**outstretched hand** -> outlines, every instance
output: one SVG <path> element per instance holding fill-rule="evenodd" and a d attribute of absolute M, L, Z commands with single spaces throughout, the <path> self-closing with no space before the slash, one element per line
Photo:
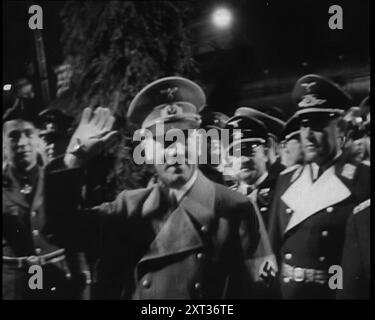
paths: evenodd
<path fill-rule="evenodd" d="M 103 151 L 106 145 L 113 141 L 117 134 L 117 131 L 111 130 L 115 119 L 111 114 L 109 108 L 99 107 L 94 111 L 90 108 L 84 108 L 82 115 L 81 120 L 70 141 L 67 151 L 67 157 L 69 153 L 81 159 L 88 159 L 98 154 Z"/>

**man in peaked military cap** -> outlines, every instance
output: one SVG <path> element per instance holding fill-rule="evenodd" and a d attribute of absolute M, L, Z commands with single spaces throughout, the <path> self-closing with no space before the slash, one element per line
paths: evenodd
<path fill-rule="evenodd" d="M 274 180 L 276 180 L 280 172 L 286 168 L 282 163 L 281 158 L 281 144 L 280 137 L 285 128 L 285 116 L 284 112 L 280 108 L 274 107 L 266 107 L 260 111 L 252 108 L 254 117 L 255 117 L 261 121 L 266 125 L 268 131 L 267 148 L 267 155 L 269 159 L 269 163 L 268 167 L 269 175 Z"/>
<path fill-rule="evenodd" d="M 264 123 L 254 117 L 252 109 L 243 107 L 236 110 L 234 116 L 229 119 L 226 124 L 226 129 L 230 130 L 231 134 L 231 138 L 228 150 L 232 174 L 236 183 L 230 188 L 248 197 L 253 204 L 257 214 L 260 226 L 261 239 L 253 260 L 254 269 L 258 271 L 259 281 L 254 287 L 257 298 L 268 298 L 272 297 L 273 292 L 265 288 L 264 283 L 268 286 L 272 284 L 277 269 L 276 260 L 271 248 L 263 219 L 267 219 L 267 212 L 265 203 L 270 190 L 264 183 L 267 179 L 268 174 L 267 167 L 266 145 L 268 136 L 267 129 Z"/>
<path fill-rule="evenodd" d="M 6 164 L 3 170 L 3 236 L 2 240 L 3 248 L 3 284 L 2 289 L 3 299 L 9 300 L 40 299 L 81 299 L 86 280 L 83 273 L 85 265 L 80 256 L 70 229 L 69 237 L 66 237 L 67 230 L 59 222 L 56 218 L 56 213 L 49 204 L 54 204 L 54 208 L 71 217 L 75 212 L 79 202 L 73 192 L 77 174 L 74 170 L 66 173 L 71 179 L 71 187 L 61 186 L 63 193 L 53 192 L 61 180 L 56 181 L 54 176 L 48 175 L 43 167 L 37 161 L 40 148 L 39 131 L 37 125 L 37 115 L 19 107 L 7 110 L 3 117 L 3 143 L 6 156 Z"/>
<path fill-rule="evenodd" d="M 266 224 L 268 223 L 268 209 L 272 200 L 272 193 L 278 174 L 281 170 L 274 170 L 270 172 L 272 165 L 268 156 L 270 144 L 270 140 L 276 141 L 284 128 L 284 122 L 267 114 L 252 108 L 242 107 L 236 110 L 233 117 L 228 121 L 229 128 L 240 120 L 239 124 L 244 136 L 241 141 L 241 157 L 233 160 L 238 161 L 241 167 L 238 173 L 239 182 L 235 188 L 253 199 L 260 211 L 263 219 Z"/>
<path fill-rule="evenodd" d="M 200 164 L 200 169 L 206 177 L 213 181 L 221 184 L 225 183 L 223 175 L 223 169 L 226 161 L 224 148 L 222 144 L 221 134 L 229 117 L 223 113 L 204 110 L 201 114 L 201 128 L 211 137 L 207 141 L 206 147 L 207 153 L 207 163 L 203 164 Z M 208 134 L 213 133 L 213 136 Z"/>
<path fill-rule="evenodd" d="M 190 80 L 178 77 L 169 77 L 160 79 L 150 84 L 138 93 L 131 103 L 128 112 L 128 118 L 139 125 L 142 129 L 140 133 L 146 135 L 141 144 L 144 148 L 146 157 L 153 160 L 158 177 L 158 183 L 147 188 L 121 192 L 114 202 L 100 205 L 87 211 L 88 217 L 98 217 L 102 221 L 106 221 L 104 227 L 113 222 L 117 227 L 106 231 L 115 234 L 113 243 L 104 243 L 105 247 L 112 248 L 101 260 L 100 266 L 103 288 L 107 289 L 107 298 L 144 299 L 175 299 L 248 297 L 252 273 L 249 263 L 259 242 L 259 227 L 255 212 L 247 198 L 207 179 L 199 170 L 197 162 L 187 162 L 188 158 L 194 161 L 196 154 L 186 147 L 186 142 L 195 138 L 194 131 L 200 124 L 199 111 L 205 103 L 205 95 L 199 86 Z M 183 135 L 174 144 L 166 138 L 170 133 Z M 76 134 L 76 138 L 84 145 L 86 141 Z M 70 156 L 67 161 L 71 166 L 75 160 Z M 173 158 L 181 160 L 176 162 Z"/>
<path fill-rule="evenodd" d="M 274 250 L 277 254 L 280 266 L 280 286 L 282 299 L 330 299 L 335 297 L 336 288 L 329 285 L 329 268 L 334 265 L 340 265 L 345 236 L 346 220 L 355 207 L 369 198 L 369 168 L 363 165 L 356 165 L 343 161 L 342 150 L 345 140 L 345 128 L 343 117 L 344 111 L 350 107 L 351 103 L 350 97 L 336 85 L 327 79 L 317 75 L 306 75 L 296 82 L 293 92 L 293 97 L 298 109 L 294 115 L 300 123 L 300 136 L 305 155 L 305 165 L 298 167 L 291 167 L 282 172 L 275 189 L 275 196 L 270 213 L 269 233 Z M 342 269 L 343 278 L 347 271 Z"/>
<path fill-rule="evenodd" d="M 362 117 L 360 107 L 351 107 L 347 112 L 344 117 L 347 124 L 346 135 L 346 142 L 344 148 L 344 154 L 348 161 L 358 162 L 362 162 L 366 154 L 365 138 L 366 134 L 366 130 L 364 124 L 365 119 Z"/>
<path fill-rule="evenodd" d="M 69 129 L 73 121 L 73 117 L 71 117 L 66 114 L 62 110 L 55 108 L 47 108 L 39 113 L 39 120 L 41 127 L 40 135 L 45 143 L 46 144 L 47 158 L 47 165 L 49 170 L 63 168 L 63 158 L 65 154 L 66 149 L 70 139 Z"/>

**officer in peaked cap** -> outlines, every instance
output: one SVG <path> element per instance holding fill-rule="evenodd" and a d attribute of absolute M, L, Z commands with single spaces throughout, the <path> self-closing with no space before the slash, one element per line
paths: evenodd
<path fill-rule="evenodd" d="M 179 77 L 167 77 L 155 81 L 148 85 L 137 94 L 130 104 L 127 115 L 128 119 L 132 122 L 139 125 L 143 128 L 150 130 L 154 135 L 156 132 L 156 124 L 164 124 L 164 133 L 171 129 L 176 128 L 182 130 L 187 129 L 198 128 L 200 124 L 200 120 L 199 111 L 205 106 L 206 98 L 202 89 L 195 83 L 187 79 Z"/>
<path fill-rule="evenodd" d="M 47 160 L 46 164 L 49 170 L 61 168 L 64 166 L 63 162 L 63 158 L 70 139 L 69 129 L 73 121 L 73 117 L 68 116 L 66 113 L 59 109 L 55 108 L 47 108 L 39 113 L 39 121 L 41 128 L 40 135 L 46 144 Z"/>
<path fill-rule="evenodd" d="M 260 121 L 266 126 L 267 132 L 267 136 L 266 151 L 268 159 L 267 167 L 268 175 L 266 180 L 264 183 L 264 189 L 273 189 L 275 183 L 280 172 L 286 168 L 281 162 L 279 142 L 279 138 L 283 131 L 285 127 L 285 122 L 278 118 L 269 114 L 270 113 L 275 113 L 274 108 L 266 110 L 265 108 L 265 112 L 252 108 L 239 108 L 236 112 L 240 112 L 245 109 L 249 117 L 256 119 Z"/>
<path fill-rule="evenodd" d="M 262 125 L 262 130 L 256 130 L 255 133 L 258 137 L 263 139 L 261 146 L 257 151 L 264 154 L 264 156 L 253 158 L 255 162 L 261 163 L 261 166 L 254 166 L 256 176 L 253 179 L 249 177 L 245 179 L 241 178 L 242 181 L 241 186 L 245 183 L 253 186 L 245 193 L 248 195 L 252 194 L 254 200 L 258 206 L 263 218 L 266 224 L 268 221 L 268 209 L 272 199 L 272 191 L 276 182 L 279 172 L 286 168 L 278 160 L 271 162 L 269 150 L 271 146 L 270 140 L 276 143 L 276 135 L 279 136 L 284 128 L 284 122 L 267 114 L 252 108 L 242 107 L 236 110 L 234 120 L 237 117 L 246 117 L 250 123 L 242 123 L 248 128 L 252 128 L 254 135 L 254 128 L 258 128 L 253 124 L 258 123 Z M 246 166 L 246 160 L 242 164 Z M 280 167 L 280 169 L 275 168 Z"/>
<path fill-rule="evenodd" d="M 345 122 L 342 115 L 352 105 L 348 94 L 331 81 L 318 75 L 306 75 L 296 82 L 293 92 L 293 96 L 297 109 L 292 118 L 300 123 L 300 137 L 305 156 L 305 165 L 289 167 L 281 173 L 275 189 L 274 201 L 270 211 L 269 233 L 274 250 L 278 257 L 280 269 L 279 275 L 282 299 L 333 299 L 337 291 L 329 286 L 329 268 L 333 265 L 340 265 L 345 235 L 346 221 L 356 206 L 369 198 L 369 168 L 361 164 L 357 165 L 347 162 L 343 157 L 342 150 L 345 140 Z M 348 270 L 343 270 L 344 277 Z"/>
<path fill-rule="evenodd" d="M 200 164 L 200 169 L 206 177 L 213 181 L 221 184 L 225 183 L 223 175 L 223 171 L 225 164 L 226 160 L 226 156 L 224 148 L 222 144 L 221 134 L 229 117 L 223 113 L 219 112 L 215 112 L 204 109 L 201 113 L 201 121 L 202 119 L 201 128 L 208 134 L 210 134 L 210 139 L 207 138 L 206 150 L 207 150 L 207 164 Z M 213 131 L 215 134 L 211 135 Z M 204 148 L 203 144 L 201 148 Z"/>
<path fill-rule="evenodd" d="M 101 258 L 100 263 L 102 292 L 112 298 L 153 299 L 176 299 L 250 297 L 250 285 L 253 274 L 248 262 L 252 259 L 259 240 L 259 224 L 254 210 L 247 198 L 207 179 L 199 170 L 197 162 L 186 161 L 190 151 L 183 142 L 178 140 L 173 144 L 161 143 L 157 125 L 162 123 L 165 127 L 165 133 L 198 129 L 200 124 L 199 111 L 205 103 L 205 95 L 198 85 L 189 80 L 178 77 L 168 77 L 153 82 L 140 91 L 130 105 L 128 115 L 130 120 L 138 124 L 144 132 L 148 130 L 147 136 L 140 144 L 149 158 L 154 156 L 150 149 L 161 153 L 166 161 L 156 162 L 161 158 L 153 158 L 155 169 L 158 175 L 158 182 L 142 189 L 127 190 L 119 194 L 115 201 L 86 210 L 86 213 L 107 221 L 102 234 L 111 234 L 109 238 L 103 239 L 103 247 L 108 249 Z M 171 161 L 172 156 L 179 156 L 183 161 Z M 214 244 L 208 239 L 218 239 Z"/>
<path fill-rule="evenodd" d="M 229 161 L 226 165 L 225 170 L 225 174 L 232 177 L 233 182 L 236 182 L 232 187 L 237 190 L 240 186 L 240 181 L 244 182 L 250 179 L 252 181 L 257 179 L 265 169 L 266 165 L 266 155 L 265 155 L 259 166 L 263 169 L 254 168 L 253 161 L 248 161 L 253 156 L 254 152 L 259 146 L 263 149 L 267 139 L 267 130 L 265 126 L 262 122 L 247 116 L 246 111 L 242 112 L 236 114 L 227 121 L 225 129 L 229 130 L 229 145 L 224 148 L 226 148 Z M 250 184 L 241 184 L 247 189 L 240 193 L 248 194 L 250 191 Z M 253 170 L 248 170 L 249 164 Z"/>
<path fill-rule="evenodd" d="M 240 193 L 248 197 L 251 203 L 253 204 L 257 214 L 260 226 L 261 238 L 253 261 L 254 267 L 261 279 L 254 287 L 255 295 L 258 298 L 272 298 L 273 292 L 263 285 L 271 285 L 277 268 L 275 256 L 273 254 L 265 226 L 268 217 L 267 212 L 271 195 L 271 190 L 268 179 L 267 163 L 268 159 L 265 151 L 268 135 L 267 128 L 264 123 L 253 116 L 253 110 L 249 108 L 240 108 L 235 111 L 234 116 L 227 121 L 226 128 L 231 131 L 231 137 L 228 152 L 232 161 L 231 166 L 235 182 L 231 189 Z"/>
<path fill-rule="evenodd" d="M 47 108 L 39 113 L 40 122 L 42 126 L 42 130 L 41 135 L 45 129 L 45 134 L 49 133 L 47 132 L 52 132 L 67 131 L 72 123 L 74 119 L 70 116 L 60 109 L 56 108 Z"/>
<path fill-rule="evenodd" d="M 303 151 L 300 139 L 300 124 L 297 118 L 292 118 L 291 120 L 286 122 L 285 127 L 281 135 L 280 139 L 282 143 L 282 162 L 285 167 L 290 167 L 298 164 L 302 164 L 304 159 L 303 155 Z"/>
<path fill-rule="evenodd" d="M 347 112 L 344 117 L 347 124 L 346 135 L 346 141 L 344 149 L 345 156 L 348 161 L 359 162 L 363 161 L 366 155 L 366 148 L 365 139 L 366 133 L 365 124 L 365 120 L 362 116 L 361 111 L 359 107 L 351 107 Z"/>
<path fill-rule="evenodd" d="M 75 299 L 79 298 L 85 284 L 77 249 L 71 235 L 66 239 L 67 230 L 57 223 L 55 213 L 50 211 L 47 203 L 54 203 L 57 209 L 62 211 L 65 216 L 70 215 L 76 208 L 77 203 L 71 192 L 74 188 L 74 180 L 70 189 L 62 185 L 63 193 L 57 193 L 51 192 L 51 188 L 58 188 L 53 177 L 46 174 L 44 167 L 38 163 L 39 138 L 37 124 L 38 116 L 20 107 L 8 110 L 3 119 L 3 143 L 6 156 L 6 163 L 3 169 L 3 269 L 3 283 L 2 290 L 4 299 L 9 300 L 40 299 Z M 29 267 L 35 265 L 41 266 L 43 273 L 43 287 L 33 291 L 29 286 L 30 280 Z M 51 183 L 48 188 L 46 185 L 47 178 Z M 47 188 L 50 192 L 47 197 Z M 75 171 L 71 176 L 76 176 Z"/>

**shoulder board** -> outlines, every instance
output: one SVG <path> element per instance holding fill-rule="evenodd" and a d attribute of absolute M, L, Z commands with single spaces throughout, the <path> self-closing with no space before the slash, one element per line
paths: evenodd
<path fill-rule="evenodd" d="M 360 163 L 367 166 L 370 166 L 370 161 L 369 160 L 365 160 Z"/>
<path fill-rule="evenodd" d="M 295 164 L 297 165 L 294 165 L 285 169 L 279 173 L 281 174 L 279 175 L 283 175 L 293 171 L 299 168 L 299 167 L 303 167 L 299 164 Z"/>
<path fill-rule="evenodd" d="M 342 168 L 340 174 L 343 177 L 349 180 L 352 180 L 354 177 L 357 169 L 356 165 L 354 165 L 350 163 L 346 163 Z"/>
<path fill-rule="evenodd" d="M 370 199 L 368 199 L 364 201 L 357 205 L 353 210 L 353 214 L 357 214 L 358 212 L 362 211 L 367 208 L 370 207 Z"/>

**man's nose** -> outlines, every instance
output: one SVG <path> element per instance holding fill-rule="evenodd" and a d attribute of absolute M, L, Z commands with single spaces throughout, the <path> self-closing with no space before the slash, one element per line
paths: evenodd
<path fill-rule="evenodd" d="M 29 139 L 27 137 L 23 132 L 20 136 L 20 137 L 17 144 L 19 146 L 23 146 L 27 144 Z"/>
<path fill-rule="evenodd" d="M 185 148 L 183 144 L 179 143 L 175 143 L 167 148 L 167 152 L 166 152 L 168 157 L 174 157 L 178 155 L 179 156 L 184 155 L 185 153 Z"/>
<path fill-rule="evenodd" d="M 301 131 L 302 135 L 306 138 L 310 138 L 313 137 L 313 131 L 309 125 L 307 125 L 302 127 L 301 126 Z"/>

